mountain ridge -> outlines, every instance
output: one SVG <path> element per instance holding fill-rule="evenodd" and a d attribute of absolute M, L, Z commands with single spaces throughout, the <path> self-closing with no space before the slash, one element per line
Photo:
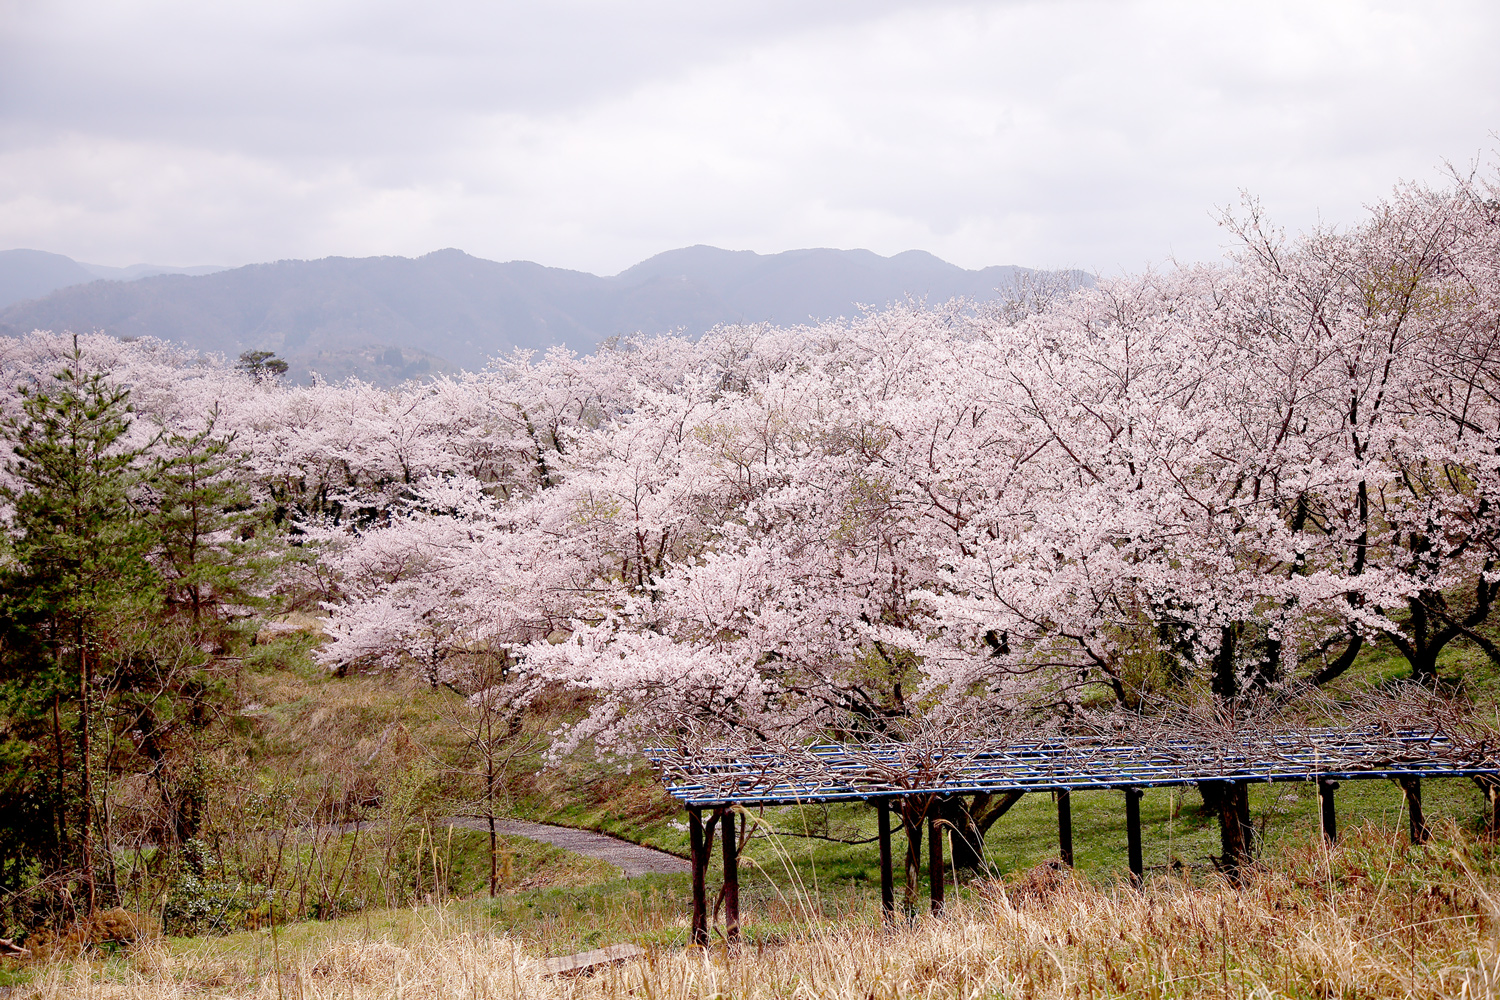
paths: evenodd
<path fill-rule="evenodd" d="M 968 271 L 921 250 L 884 257 L 867 250 L 804 249 L 766 255 L 699 245 L 663 252 L 609 277 L 518 260 L 497 263 L 448 247 L 417 257 L 333 257 L 265 262 L 200 274 L 170 273 L 120 280 L 90 279 L 0 308 L 0 334 L 17 335 L 34 329 L 99 330 L 121 337 L 152 336 L 232 357 L 246 350 L 272 350 L 291 362 L 293 379 L 355 375 L 385 384 L 420 375 L 481 367 L 497 353 L 565 345 L 585 353 L 611 335 L 681 331 L 694 336 L 725 322 L 771 322 L 790 325 L 852 315 L 910 297 L 941 301 L 959 297 L 980 300 L 1003 294 L 1032 269 L 1008 265 Z M 0 289 L 6 289 L 5 254 L 0 252 Z M 1091 283 L 1088 274 L 1064 272 L 1075 283 Z M 78 273 L 52 260 L 56 274 Z"/>

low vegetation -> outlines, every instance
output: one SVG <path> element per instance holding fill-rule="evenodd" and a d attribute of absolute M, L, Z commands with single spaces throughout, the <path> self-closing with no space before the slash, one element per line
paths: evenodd
<path fill-rule="evenodd" d="M 42 967 L 27 988 L 38 998 L 322 997 L 818 997 L 859 1000 L 875 997 L 1419 997 L 1490 996 L 1500 989 L 1493 850 L 1452 830 L 1434 846 L 1411 848 L 1394 830 L 1361 825 L 1332 850 L 1313 840 L 1283 852 L 1244 889 L 1234 889 L 1214 876 L 1161 874 L 1140 893 L 1118 882 L 1104 884 L 1047 867 L 972 882 L 941 920 L 928 917 L 886 931 L 867 897 L 806 891 L 750 907 L 747 941 L 739 952 L 685 950 L 681 878 L 607 883 L 589 889 L 530 891 L 495 901 L 456 902 L 206 939 L 153 939 L 114 954 Z M 645 957 L 578 976 L 546 976 L 538 960 L 556 944 L 577 948 L 620 940 L 645 944 Z"/>
<path fill-rule="evenodd" d="M 154 868 L 150 846 L 118 855 L 130 926 L 33 935 L 36 956 L 0 969 L 0 978 L 39 996 L 575 996 L 632 993 L 858 996 L 961 995 L 1106 996 L 1437 996 L 1486 990 L 1500 972 L 1492 902 L 1500 891 L 1495 849 L 1482 839 L 1485 800 L 1463 779 L 1429 782 L 1424 799 L 1437 838 L 1425 848 L 1406 843 L 1402 795 L 1391 782 L 1348 782 L 1339 793 L 1344 840 L 1330 851 L 1320 841 L 1314 791 L 1299 785 L 1254 788 L 1251 799 L 1262 861 L 1248 890 L 1231 889 L 1216 872 L 1217 825 L 1191 789 L 1149 791 L 1142 804 L 1148 878 L 1144 896 L 1126 887 L 1123 805 L 1113 793 L 1079 793 L 1072 799 L 1078 874 L 1057 871 L 1054 806 L 1047 795 L 1025 796 L 990 833 L 985 871 L 964 876 L 945 917 L 881 931 L 873 811 L 855 806 L 759 809 L 741 865 L 747 940 L 743 956 L 684 953 L 691 889 L 686 875 L 622 879 L 611 866 L 520 838 L 501 837 L 498 895 L 488 896 L 488 837 L 451 824 L 454 813 L 472 810 L 465 783 L 439 763 L 462 750 L 441 710 L 455 695 L 399 673 L 329 674 L 307 659 L 312 638 L 293 633 L 248 646 L 233 679 L 241 705 L 209 742 L 212 768 L 242 777 L 215 787 L 260 789 L 245 800 L 281 822 L 252 832 L 219 817 L 246 816 L 228 798 L 211 800 L 196 876 Z M 688 840 L 682 814 L 643 767 L 605 766 L 581 755 L 542 769 L 540 755 L 519 762 L 503 786 L 510 815 L 598 828 L 682 854 Z M 649 958 L 572 980 L 543 977 L 537 959 L 621 942 L 645 945 Z M 1395 672 L 1385 659 L 1369 654 L 1344 682 L 1378 686 Z M 542 731 L 577 709 L 564 697 L 537 707 L 526 725 Z M 1490 675 L 1484 660 L 1449 663 L 1485 692 Z"/>

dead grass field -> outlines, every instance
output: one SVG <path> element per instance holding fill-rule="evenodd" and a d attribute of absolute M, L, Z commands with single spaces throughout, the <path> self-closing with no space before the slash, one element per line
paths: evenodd
<path fill-rule="evenodd" d="M 495 933 L 483 907 L 460 903 L 281 929 L 214 939 L 147 941 L 116 955 L 40 965 L 18 995 L 42 998 L 263 998 L 319 1000 L 462 998 L 829 998 L 835 1000 L 1136 997 L 1329 998 L 1500 997 L 1500 880 L 1493 846 L 1465 839 L 1454 828 L 1435 845 L 1413 849 L 1395 834 L 1364 826 L 1331 851 L 1316 844 L 1283 854 L 1245 890 L 1232 889 L 1213 877 L 1192 882 L 1161 875 L 1140 894 L 1123 885 L 1097 885 L 1041 868 L 1009 881 L 974 882 L 944 917 L 882 931 L 870 911 L 829 913 L 807 902 L 790 934 L 782 913 L 773 930 L 748 913 L 746 947 L 733 956 L 720 944 L 702 952 L 650 944 L 666 928 L 627 928 L 649 946 L 646 957 L 573 978 L 542 975 L 539 950 Z M 662 913 L 661 922 L 681 922 L 682 916 Z"/>

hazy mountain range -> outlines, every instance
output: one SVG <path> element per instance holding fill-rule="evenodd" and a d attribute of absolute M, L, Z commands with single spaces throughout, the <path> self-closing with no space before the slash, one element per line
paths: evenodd
<path fill-rule="evenodd" d="M 521 261 L 497 263 L 447 248 L 418 258 L 388 257 L 291 260 L 233 268 L 104 268 L 33 250 L 0 251 L 0 334 L 14 335 L 38 329 L 106 332 L 121 337 L 153 336 L 233 357 L 252 349 L 273 350 L 292 364 L 291 378 L 305 380 L 314 371 L 331 380 L 353 375 L 387 384 L 426 373 L 480 368 L 493 356 L 517 348 L 543 349 L 561 344 L 586 353 L 610 335 L 681 330 L 695 336 L 721 323 L 768 321 L 787 325 L 857 314 L 862 306 L 883 306 L 910 296 L 937 302 L 960 296 L 983 301 L 1006 292 L 1027 269 L 1008 265 L 968 271 L 919 250 L 883 257 L 866 250 L 808 249 L 769 255 L 696 246 L 662 253 L 609 278 Z M 1068 272 L 1071 279 L 1089 283 L 1087 274 Z"/>

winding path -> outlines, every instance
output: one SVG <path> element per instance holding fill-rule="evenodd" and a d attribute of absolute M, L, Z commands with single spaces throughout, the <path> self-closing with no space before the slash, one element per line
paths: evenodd
<path fill-rule="evenodd" d="M 625 876 L 632 877 L 649 874 L 690 873 L 690 862 L 674 855 L 596 832 L 519 820 L 497 820 L 495 826 L 497 834 L 522 837 L 551 844 L 578 854 L 602 860 L 621 869 Z M 488 831 L 488 822 L 484 817 L 464 816 L 451 816 L 440 822 L 462 829 Z"/>

